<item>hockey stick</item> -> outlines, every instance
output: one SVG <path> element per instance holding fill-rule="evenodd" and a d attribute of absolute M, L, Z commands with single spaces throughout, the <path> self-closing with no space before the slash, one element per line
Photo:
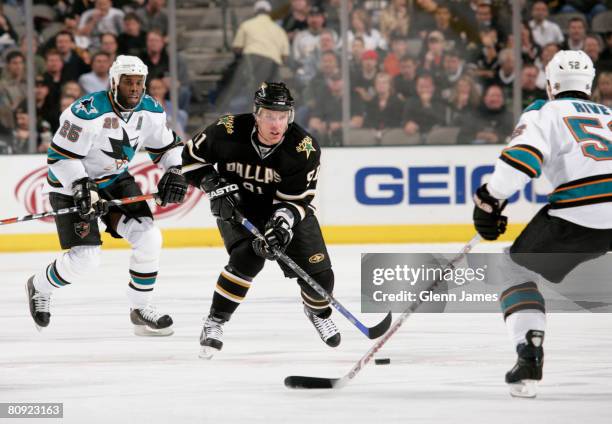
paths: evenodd
<path fill-rule="evenodd" d="M 349 311 L 341 304 L 295 262 L 282 251 L 275 249 L 274 252 L 277 256 L 279 260 L 285 264 L 316 291 L 320 295 L 326 299 L 337 310 L 343 315 L 366 336 L 371 339 L 375 339 L 383 335 L 391 325 L 392 317 L 391 311 L 380 323 L 372 327 L 367 327 L 361 322 Z M 264 238 L 259 230 L 246 218 L 235 210 L 235 219 L 257 238 Z"/>
<path fill-rule="evenodd" d="M 347 384 L 370 362 L 373 357 L 401 326 L 406 320 L 424 302 L 419 298 L 411 304 L 394 322 L 387 333 L 372 346 L 350 370 L 347 374 L 340 378 L 329 378 L 302 376 L 289 376 L 285 378 L 284 383 L 287 388 L 296 389 L 339 389 L 343 387 Z M 445 269 L 454 268 L 455 264 L 463 259 L 465 256 L 481 239 L 479 235 L 475 235 L 450 262 Z M 437 280 L 429 286 L 426 291 L 434 290 L 442 280 Z"/>
<path fill-rule="evenodd" d="M 50 211 L 36 214 L 28 215 L 0 220 L 0 225 L 4 225 L 27 221 L 35 220 L 47 217 L 55 216 L 78 212 L 78 207 L 74 206 L 74 207 L 58 209 L 57 211 Z M 152 199 L 158 194 L 154 193 L 149 194 L 146 194 L 118 199 L 108 200 L 107 202 L 113 205 L 124 205 Z"/>

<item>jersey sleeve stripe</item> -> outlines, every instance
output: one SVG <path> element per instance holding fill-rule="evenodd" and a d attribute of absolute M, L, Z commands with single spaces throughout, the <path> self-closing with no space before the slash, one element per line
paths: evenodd
<path fill-rule="evenodd" d="M 47 177 L 47 181 L 50 186 L 56 188 L 62 188 L 63 186 L 60 182 L 58 178 L 55 176 L 51 170 L 48 170 Z"/>
<path fill-rule="evenodd" d="M 208 163 L 205 159 L 195 154 L 193 150 L 194 146 L 193 140 L 189 140 L 186 145 L 186 149 L 190 157 L 195 160 L 202 163 Z M 200 142 L 203 141 L 204 137 Z M 197 149 L 198 145 L 196 145 Z"/>
<path fill-rule="evenodd" d="M 276 193 L 276 197 L 282 200 L 300 200 L 305 198 L 308 196 L 312 196 L 314 197 L 316 193 L 316 189 L 310 189 L 296 195 L 291 195 L 283 193 L 277 190 Z"/>
<path fill-rule="evenodd" d="M 73 159 L 82 159 L 86 156 L 76 154 L 76 153 L 67 150 L 63 148 L 52 142 L 50 146 L 47 151 L 48 159 L 58 161 L 56 160 Z"/>
<path fill-rule="evenodd" d="M 544 159 L 544 157 L 540 150 L 533 146 L 525 144 L 521 144 L 510 147 L 506 150 L 512 150 L 516 149 L 526 151 L 536 156 L 540 164 L 542 164 Z"/>
<path fill-rule="evenodd" d="M 180 147 L 183 145 L 182 141 L 175 135 L 174 141 L 166 146 L 158 149 L 153 148 L 149 147 L 145 147 L 145 150 L 148 152 L 149 156 L 154 163 L 158 163 L 161 159 L 165 153 L 175 148 Z"/>
<path fill-rule="evenodd" d="M 522 146 L 516 146 L 503 150 L 500 159 L 516 169 L 526 174 L 531 178 L 535 178 L 541 175 L 541 166 L 542 162 L 540 157 L 530 149 L 526 149 Z"/>
<path fill-rule="evenodd" d="M 175 135 L 175 137 L 172 143 L 171 143 L 166 146 L 159 148 L 145 147 L 145 149 L 148 153 L 157 154 L 162 154 L 176 147 L 179 147 L 183 145 L 182 141 L 177 137 Z"/>
<path fill-rule="evenodd" d="M 531 178 L 536 178 L 537 172 L 532 168 L 518 160 L 503 152 L 499 159 L 506 163 L 512 167 L 524 173 Z"/>
<path fill-rule="evenodd" d="M 204 167 L 209 166 L 209 164 L 198 163 L 194 163 L 194 164 L 187 165 L 183 165 L 182 168 L 182 173 L 184 174 L 190 172 L 192 172 Z"/>
<path fill-rule="evenodd" d="M 306 211 L 303 206 L 297 203 L 289 201 L 284 200 L 282 201 L 276 200 L 278 199 L 273 199 L 273 205 L 277 206 L 279 204 L 288 206 L 293 210 L 297 211 L 298 215 L 299 213 L 300 220 L 303 220 L 306 216 Z"/>

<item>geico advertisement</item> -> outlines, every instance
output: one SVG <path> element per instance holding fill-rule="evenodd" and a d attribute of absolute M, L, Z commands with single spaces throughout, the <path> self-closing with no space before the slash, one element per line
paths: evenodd
<path fill-rule="evenodd" d="M 461 223 L 470 223 L 473 205 L 472 196 L 476 189 L 488 180 L 503 146 L 423 146 L 421 147 L 351 149 L 329 149 L 324 151 L 319 204 L 321 218 L 324 223 L 336 225 L 364 224 L 371 225 Z M 546 181 L 537 181 L 536 184 L 530 184 L 509 199 L 508 214 L 517 222 L 526 222 L 546 201 L 550 186 Z"/>

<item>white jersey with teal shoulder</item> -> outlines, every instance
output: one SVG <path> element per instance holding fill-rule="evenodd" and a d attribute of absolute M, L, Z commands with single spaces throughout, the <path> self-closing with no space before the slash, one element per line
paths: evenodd
<path fill-rule="evenodd" d="M 549 214 L 586 227 L 600 229 L 612 228 L 612 110 L 606 106 L 589 101 L 578 99 L 564 98 L 551 101 L 537 100 L 525 110 L 511 137 L 509 145 L 502 153 L 496 164 L 494 173 L 488 185 L 489 192 L 496 198 L 505 199 L 524 186 L 530 179 L 538 177 L 542 174 L 552 183 L 554 189 L 549 195 L 550 210 Z"/>
<path fill-rule="evenodd" d="M 182 141 L 166 126 L 166 115 L 161 105 L 151 97 L 145 94 L 140 103 L 131 113 L 120 112 L 111 100 L 108 91 L 101 91 L 84 96 L 77 100 L 61 114 L 59 127 L 48 150 L 48 176 L 44 191 L 72 195 L 72 182 L 83 177 L 89 177 L 97 183 L 99 188 L 104 188 L 112 184 L 122 173 L 127 172 L 130 163 L 141 148 L 146 150 L 153 161 L 165 168 L 181 165 Z"/>

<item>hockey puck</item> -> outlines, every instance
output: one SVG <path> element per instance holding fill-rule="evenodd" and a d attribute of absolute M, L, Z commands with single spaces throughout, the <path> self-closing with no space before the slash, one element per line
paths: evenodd
<path fill-rule="evenodd" d="M 390 358 L 378 358 L 376 359 L 375 360 L 375 364 L 378 365 L 386 365 L 391 363 Z"/>

